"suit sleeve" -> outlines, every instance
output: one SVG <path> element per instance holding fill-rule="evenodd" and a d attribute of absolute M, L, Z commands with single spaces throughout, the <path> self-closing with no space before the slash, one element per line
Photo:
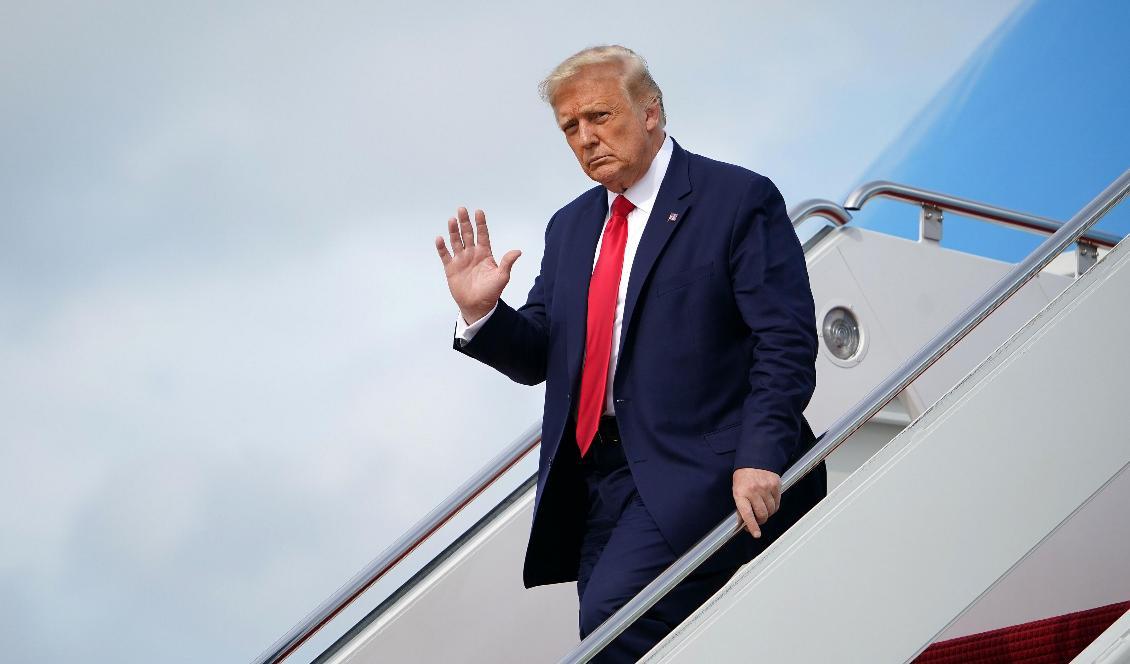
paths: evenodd
<path fill-rule="evenodd" d="M 765 177 L 757 176 L 747 191 L 735 219 L 731 237 L 730 264 L 734 295 L 742 317 L 748 327 L 753 349 L 749 375 L 750 390 L 743 404 L 741 438 L 735 456 L 734 468 L 758 468 L 782 474 L 795 453 L 802 434 L 803 414 L 815 389 L 815 363 L 817 344 L 814 304 L 804 254 L 786 211 L 783 199 L 775 185 Z"/>
<path fill-rule="evenodd" d="M 468 342 L 455 338 L 453 345 L 454 349 L 494 368 L 516 382 L 527 385 L 536 385 L 546 380 L 549 329 L 547 293 L 552 293 L 552 279 L 556 269 L 556 250 L 551 241 L 551 231 L 556 215 L 547 224 L 545 248 L 540 270 L 523 306 L 516 310 L 500 298 L 491 316 Z"/>

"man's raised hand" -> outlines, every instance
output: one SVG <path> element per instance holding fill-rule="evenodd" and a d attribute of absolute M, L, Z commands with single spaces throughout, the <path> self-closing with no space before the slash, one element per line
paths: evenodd
<path fill-rule="evenodd" d="M 456 216 L 448 219 L 448 229 L 451 246 L 450 253 L 442 236 L 435 237 L 435 246 L 443 264 L 450 292 L 467 324 L 472 324 L 490 312 L 496 304 L 509 280 L 512 266 L 521 254 L 519 250 L 510 250 L 496 263 L 491 248 L 485 213 L 477 209 L 473 226 L 466 208 L 459 207 Z"/>

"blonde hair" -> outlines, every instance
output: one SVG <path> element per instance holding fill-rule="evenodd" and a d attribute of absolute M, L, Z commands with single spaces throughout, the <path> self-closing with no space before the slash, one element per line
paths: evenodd
<path fill-rule="evenodd" d="M 609 64 L 618 64 L 621 69 L 621 84 L 627 97 L 639 103 L 657 102 L 659 106 L 659 126 L 664 128 L 666 119 L 661 90 L 651 75 L 644 59 L 632 50 L 620 45 L 603 45 L 587 48 L 576 53 L 558 64 L 539 85 L 539 93 L 543 101 L 553 105 L 556 92 L 562 83 L 580 73 L 583 69 L 594 66 Z"/>

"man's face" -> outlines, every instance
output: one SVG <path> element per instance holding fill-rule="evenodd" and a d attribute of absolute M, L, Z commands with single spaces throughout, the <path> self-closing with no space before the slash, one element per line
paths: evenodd
<path fill-rule="evenodd" d="M 641 178 L 646 172 L 662 140 L 662 131 L 659 127 L 659 103 L 633 103 L 622 88 L 620 68 L 614 65 L 588 67 L 559 85 L 554 98 L 554 110 L 558 124 L 562 130 L 582 169 L 589 177 L 615 192 L 622 192 Z"/>

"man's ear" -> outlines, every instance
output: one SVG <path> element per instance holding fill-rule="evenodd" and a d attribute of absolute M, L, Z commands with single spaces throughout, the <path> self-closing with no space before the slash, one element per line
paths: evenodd
<path fill-rule="evenodd" d="M 645 128 L 650 132 L 658 128 L 660 120 L 660 105 L 657 97 L 649 101 L 645 107 Z"/>

